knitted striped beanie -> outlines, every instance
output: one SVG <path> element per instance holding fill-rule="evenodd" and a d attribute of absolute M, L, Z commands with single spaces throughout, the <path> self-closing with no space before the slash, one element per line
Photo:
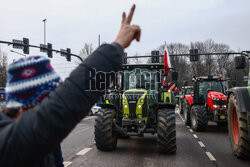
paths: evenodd
<path fill-rule="evenodd" d="M 6 89 L 5 88 L 7 97 L 6 102 L 6 109 L 14 109 L 30 107 L 35 105 L 42 101 L 52 91 L 61 83 L 61 79 L 56 73 L 50 64 L 50 60 L 48 58 L 41 56 L 32 56 L 27 58 L 19 60 L 9 65 L 7 71 L 8 75 L 8 79 Z"/>

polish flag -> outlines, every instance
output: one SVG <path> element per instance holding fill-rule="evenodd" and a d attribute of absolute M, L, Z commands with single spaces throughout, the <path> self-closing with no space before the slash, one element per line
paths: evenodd
<path fill-rule="evenodd" d="M 167 46 L 165 43 L 164 50 L 164 67 L 167 68 L 171 68 L 171 64 L 169 55 L 167 47 Z M 165 71 L 165 75 L 167 75 L 170 70 L 171 69 L 169 69 Z"/>

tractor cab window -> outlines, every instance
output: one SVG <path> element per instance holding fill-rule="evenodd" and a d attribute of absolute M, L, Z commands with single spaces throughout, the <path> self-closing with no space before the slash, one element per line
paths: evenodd
<path fill-rule="evenodd" d="M 186 91 L 186 95 L 187 93 L 188 95 L 192 93 L 194 91 L 191 89 L 187 89 Z"/>
<path fill-rule="evenodd" d="M 204 82 L 200 82 L 199 85 L 199 95 L 204 97 L 204 101 L 207 97 L 207 91 L 214 91 L 223 93 L 224 92 L 223 89 L 221 82 L 217 81 L 202 81 Z"/>
<path fill-rule="evenodd" d="M 140 89 L 153 90 L 157 90 L 158 88 L 156 81 L 157 83 L 157 76 L 154 70 L 142 69 L 141 69 L 138 71 L 137 72 L 135 68 L 134 70 L 125 70 L 124 73 L 124 88 L 125 90 L 132 89 Z"/>

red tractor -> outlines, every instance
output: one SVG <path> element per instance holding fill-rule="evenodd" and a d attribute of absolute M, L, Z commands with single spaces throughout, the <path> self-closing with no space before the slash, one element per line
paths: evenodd
<path fill-rule="evenodd" d="M 195 131 L 205 131 L 207 127 L 208 121 L 216 122 L 218 126 L 225 125 L 226 125 L 227 121 L 227 110 L 226 106 L 227 102 L 227 97 L 224 93 L 224 90 L 221 77 L 215 76 L 206 76 L 202 77 L 194 77 L 193 80 L 193 91 L 195 92 L 190 95 L 185 95 L 184 103 L 183 107 L 184 114 L 184 118 L 186 125 L 189 125 Z"/>
<path fill-rule="evenodd" d="M 180 114 L 183 114 L 183 110 L 184 100 L 186 95 L 191 95 L 191 94 L 193 91 L 193 86 L 183 86 L 179 94 L 180 98 L 179 96 L 179 108 Z"/>

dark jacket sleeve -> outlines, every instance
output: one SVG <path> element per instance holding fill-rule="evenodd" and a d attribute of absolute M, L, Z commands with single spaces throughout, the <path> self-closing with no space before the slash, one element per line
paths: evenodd
<path fill-rule="evenodd" d="M 89 111 L 94 104 L 99 99 L 103 92 L 90 90 L 100 86 L 97 85 L 105 86 L 105 78 L 103 74 L 110 72 L 116 72 L 121 69 L 122 56 L 123 52 L 121 48 L 115 44 L 101 46 L 72 72 L 63 84 L 62 84 L 38 105 L 33 109 L 23 113 L 21 117 L 17 121 L 11 122 L 7 125 L 0 127 L 0 166 L 30 166 L 42 159 L 45 155 L 53 150 L 69 133 L 84 116 L 86 116 Z M 98 79 L 96 76 L 95 83 L 89 74 L 95 72 L 101 72 Z"/>

